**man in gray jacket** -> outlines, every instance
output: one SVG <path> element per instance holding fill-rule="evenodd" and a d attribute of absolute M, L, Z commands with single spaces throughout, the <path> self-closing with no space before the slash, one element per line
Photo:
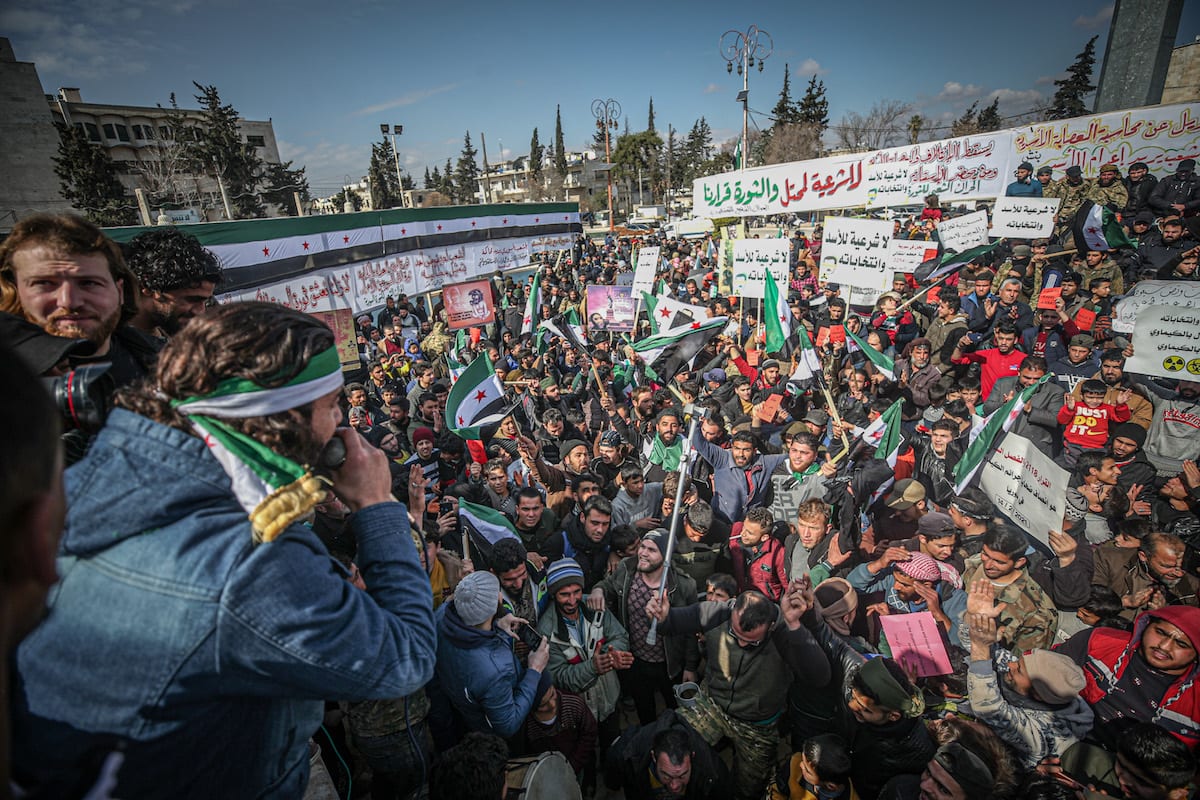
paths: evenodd
<path fill-rule="evenodd" d="M 1042 384 L 1025 405 L 1019 418 L 1014 422 L 1011 432 L 1029 439 L 1044 454 L 1054 457 L 1061 448 L 1062 440 L 1057 415 L 1063 404 L 1065 392 L 1063 387 L 1051 380 Z M 1021 363 L 1018 375 L 999 378 L 984 405 L 984 415 L 990 414 L 1012 398 L 1014 394 L 1034 384 L 1047 373 L 1047 364 L 1044 358 L 1037 356 L 1028 356 Z"/>

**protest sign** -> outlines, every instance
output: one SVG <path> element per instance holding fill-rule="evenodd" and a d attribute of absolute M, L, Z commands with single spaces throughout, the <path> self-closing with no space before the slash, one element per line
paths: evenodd
<path fill-rule="evenodd" d="M 879 621 L 894 660 L 898 662 L 907 674 L 923 677 L 952 674 L 953 670 L 938 624 L 929 611 L 909 613 L 896 613 L 880 616 Z"/>
<path fill-rule="evenodd" d="M 972 213 L 951 219 L 939 221 L 937 228 L 938 236 L 945 250 L 952 250 L 959 253 L 974 247 L 988 243 L 988 219 L 985 211 L 981 210 Z"/>
<path fill-rule="evenodd" d="M 600 286 L 588 285 L 586 294 L 587 326 L 589 333 L 600 331 L 631 332 L 634 327 L 636 308 L 632 294 L 632 287 L 607 285 Z"/>
<path fill-rule="evenodd" d="M 920 264 L 937 256 L 938 252 L 938 243 L 933 241 L 898 239 L 894 239 L 889 243 L 888 252 L 888 264 L 894 272 L 913 273 Z"/>
<path fill-rule="evenodd" d="M 1007 174 L 1004 169 L 1011 146 L 1012 134 L 1008 131 L 994 131 L 974 135 L 890 148 L 871 153 L 867 165 L 866 183 L 869 207 L 921 205 L 927 195 L 934 194 L 943 202 L 950 199 L 989 198 L 1003 193 Z"/>
<path fill-rule="evenodd" d="M 1134 353 L 1125 366 L 1127 372 L 1183 380 L 1200 380 L 1200 310 L 1170 305 L 1148 305 L 1139 309 L 1132 339 Z"/>
<path fill-rule="evenodd" d="M 789 282 L 789 269 L 790 239 L 772 238 L 770 239 L 738 239 L 733 242 L 733 267 L 732 294 L 744 298 L 763 298 L 765 293 L 765 280 L 766 270 L 770 270 L 777 284 L 785 288 Z"/>
<path fill-rule="evenodd" d="M 1062 531 L 1065 509 L 1065 497 L 1069 479 L 1069 474 L 1036 448 L 1030 440 L 1010 432 L 1002 438 L 980 470 L 980 488 L 1001 512 L 1028 535 L 1048 547 L 1048 530 Z"/>
<path fill-rule="evenodd" d="M 828 217 L 825 221 L 825 232 L 822 246 L 819 278 L 823 281 L 869 289 L 885 290 L 890 288 L 892 273 L 888 260 L 893 224 L 887 220 L 855 219 L 844 217 Z"/>
<path fill-rule="evenodd" d="M 866 184 L 863 180 L 865 154 L 848 154 L 838 156 L 772 165 L 699 178 L 693 182 L 694 212 L 698 217 L 714 218 L 745 215 L 793 213 L 815 210 L 865 206 L 867 198 Z"/>
<path fill-rule="evenodd" d="M 356 369 L 360 366 L 353 312 L 347 308 L 326 311 L 308 312 L 313 316 L 317 318 L 333 331 L 335 338 L 335 346 L 340 362 L 344 368 Z"/>
<path fill-rule="evenodd" d="M 464 329 L 492 323 L 495 319 L 495 313 L 491 282 L 485 279 L 443 286 L 443 296 L 449 329 Z"/>
<path fill-rule="evenodd" d="M 993 209 L 991 238 L 1031 239 L 1049 237 L 1054 230 L 1054 217 L 1062 201 L 1058 198 L 1008 197 L 998 197 Z"/>
<path fill-rule="evenodd" d="M 634 296 L 639 298 L 642 292 L 653 292 L 653 286 L 660 262 L 660 246 L 644 246 L 639 249 L 637 255 L 637 261 L 632 284 Z"/>
<path fill-rule="evenodd" d="M 1129 334 L 1134 332 L 1138 313 L 1140 309 L 1148 305 L 1169 305 L 1195 308 L 1200 306 L 1200 283 L 1196 282 L 1165 280 L 1139 281 L 1131 293 L 1118 302 L 1112 318 L 1112 329 L 1118 333 Z"/>

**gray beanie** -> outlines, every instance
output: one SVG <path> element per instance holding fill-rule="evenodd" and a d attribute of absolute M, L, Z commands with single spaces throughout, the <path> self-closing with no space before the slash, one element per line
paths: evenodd
<path fill-rule="evenodd" d="M 496 614 L 499 604 L 500 582 L 492 572 L 478 571 L 469 574 L 462 579 L 457 586 L 453 596 L 453 602 L 455 610 L 466 625 L 478 626 Z"/>

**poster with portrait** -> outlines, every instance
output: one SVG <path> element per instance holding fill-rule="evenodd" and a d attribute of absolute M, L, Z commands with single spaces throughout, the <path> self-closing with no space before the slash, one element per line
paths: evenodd
<path fill-rule="evenodd" d="M 484 279 L 455 284 L 450 284 L 443 287 L 443 299 L 447 315 L 448 324 L 451 329 L 464 329 L 489 324 L 495 321 L 495 311 L 490 280 Z"/>
<path fill-rule="evenodd" d="M 587 319 L 586 324 L 589 335 L 600 331 L 633 332 L 636 313 L 636 308 L 632 293 L 632 286 L 619 286 L 607 285 L 599 286 L 589 285 L 587 289 L 586 302 Z"/>

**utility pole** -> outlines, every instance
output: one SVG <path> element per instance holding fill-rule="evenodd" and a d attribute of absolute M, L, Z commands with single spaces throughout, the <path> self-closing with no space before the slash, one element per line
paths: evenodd
<path fill-rule="evenodd" d="M 486 142 L 484 131 L 480 131 L 480 136 L 483 164 L 483 202 L 485 205 L 491 203 L 489 171 Z"/>
<path fill-rule="evenodd" d="M 719 46 L 722 57 L 727 61 L 727 73 L 732 73 L 735 65 L 738 73 L 743 79 L 743 88 L 736 97 L 743 107 L 743 121 L 740 148 L 740 170 L 745 171 L 748 153 L 748 80 L 750 71 L 757 63 L 758 71 L 763 72 L 765 59 L 773 52 L 773 41 L 771 35 L 753 24 L 744 32 L 730 29 L 722 35 Z"/>

